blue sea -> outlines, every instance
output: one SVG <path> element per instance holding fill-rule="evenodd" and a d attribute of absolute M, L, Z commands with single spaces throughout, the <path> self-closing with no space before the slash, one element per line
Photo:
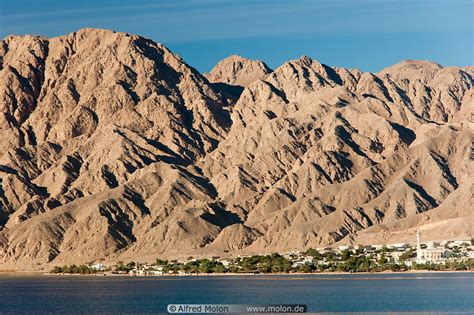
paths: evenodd
<path fill-rule="evenodd" d="M 325 312 L 403 312 L 474 313 L 474 273 L 425 273 L 415 274 L 401 273 L 397 274 L 304 275 L 207 276 L 161 277 L 65 276 L 18 276 L 0 275 L 0 313 L 22 314 L 55 313 L 71 314 L 78 313 L 167 313 L 167 304 L 306 304 L 308 312 L 316 313 Z"/>

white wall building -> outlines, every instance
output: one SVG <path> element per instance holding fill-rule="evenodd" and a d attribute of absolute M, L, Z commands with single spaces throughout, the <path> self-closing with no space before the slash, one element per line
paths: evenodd
<path fill-rule="evenodd" d="M 104 271 L 105 269 L 105 267 L 103 263 L 101 262 L 97 262 L 99 263 L 96 263 L 90 266 L 91 269 L 99 271 Z"/>
<path fill-rule="evenodd" d="M 427 247 L 426 249 L 422 249 L 420 239 L 421 235 L 419 230 L 418 230 L 416 235 L 417 235 L 417 251 L 416 263 L 423 264 L 423 263 L 432 262 L 440 262 L 444 260 L 445 256 L 445 251 L 443 248 L 439 248 L 435 246 L 433 242 L 429 242 Z"/>

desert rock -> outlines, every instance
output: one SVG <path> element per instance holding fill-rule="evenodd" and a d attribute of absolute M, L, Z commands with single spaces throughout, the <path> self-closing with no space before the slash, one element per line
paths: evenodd
<path fill-rule="evenodd" d="M 433 240 L 473 237 L 474 232 L 472 203 L 473 175 L 472 153 L 474 96 L 472 67 L 446 67 L 427 61 L 405 61 L 375 73 L 327 66 L 305 56 L 271 70 L 263 62 L 232 56 L 218 63 L 210 73 L 203 76 L 164 46 L 139 36 L 98 29 L 83 29 L 69 35 L 52 38 L 33 36 L 9 36 L 0 43 L 0 267 L 8 269 L 36 269 L 48 266 L 96 261 L 147 260 L 194 255 L 280 252 L 332 245 L 412 241 L 412 233 L 420 227 Z"/>

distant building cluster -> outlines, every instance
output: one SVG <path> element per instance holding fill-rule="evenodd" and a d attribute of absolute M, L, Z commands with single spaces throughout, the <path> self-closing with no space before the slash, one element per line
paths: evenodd
<path fill-rule="evenodd" d="M 383 245 L 324 247 L 278 254 L 242 255 L 235 257 L 227 257 L 213 256 L 205 258 L 196 258 L 190 257 L 184 261 L 158 259 L 152 263 L 130 262 L 126 264 L 120 262 L 114 265 L 106 266 L 102 261 L 79 266 L 74 265 L 54 268 L 52 273 L 99 273 L 126 274 L 136 276 L 175 275 L 219 273 L 277 273 L 300 272 L 307 273 L 328 271 L 333 272 L 343 271 L 350 272 L 402 271 L 412 269 L 445 270 L 474 270 L 474 240 L 458 240 L 422 243 L 420 230 L 416 232 L 416 246 L 405 243 L 398 243 Z"/>
<path fill-rule="evenodd" d="M 392 264 L 401 264 L 411 267 L 417 264 L 445 264 L 451 262 L 461 262 L 474 259 L 474 245 L 472 240 L 464 240 L 421 243 L 421 235 L 419 230 L 416 234 L 416 247 L 406 243 L 397 243 L 384 245 L 354 246 L 340 246 L 336 248 L 328 247 L 317 248 L 312 251 L 297 251 L 280 254 L 286 259 L 292 263 L 292 270 L 299 270 L 306 265 L 314 265 L 325 266 L 343 264 L 345 261 L 343 256 L 349 254 L 363 256 L 379 264 L 383 263 Z M 174 270 L 155 264 L 145 264 L 141 265 L 137 264 L 134 269 L 130 270 L 128 274 L 135 275 L 153 275 L 176 274 L 187 274 L 187 271 L 182 269 Z M 237 265 L 236 261 L 253 257 L 249 255 L 240 255 L 235 258 L 223 258 L 216 256 L 207 258 L 220 264 L 226 268 L 230 268 Z M 168 263 L 172 264 L 180 264 L 184 265 L 199 261 L 197 258 L 191 258 L 184 261 L 173 260 Z"/>

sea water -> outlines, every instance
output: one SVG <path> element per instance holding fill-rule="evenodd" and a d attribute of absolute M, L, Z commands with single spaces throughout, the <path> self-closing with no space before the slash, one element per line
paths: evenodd
<path fill-rule="evenodd" d="M 451 312 L 474 313 L 474 273 L 461 272 L 459 273 L 425 273 L 322 275 L 263 275 L 241 276 L 182 276 L 160 277 L 74 276 L 18 276 L 0 275 L 0 313 L 94 313 L 166 313 L 168 304 L 306 304 L 308 312 Z"/>

